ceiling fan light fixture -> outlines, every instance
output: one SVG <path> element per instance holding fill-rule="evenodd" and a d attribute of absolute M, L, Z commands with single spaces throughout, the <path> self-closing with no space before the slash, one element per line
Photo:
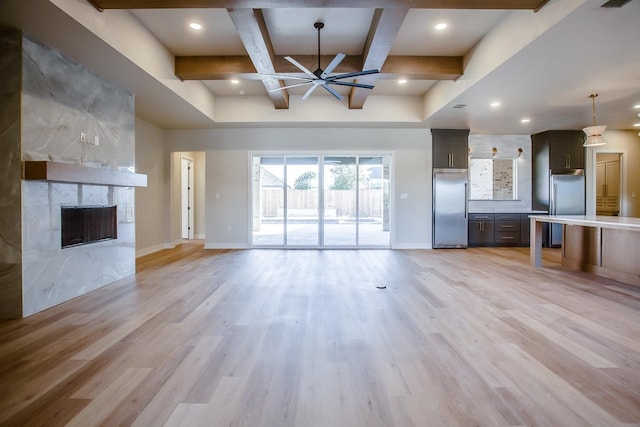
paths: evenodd
<path fill-rule="evenodd" d="M 324 70 L 321 67 L 320 31 L 324 28 L 324 23 L 319 21 L 314 24 L 314 28 L 317 30 L 318 38 L 317 50 L 318 54 L 318 68 L 313 72 L 308 69 L 290 56 L 285 56 L 285 59 L 306 75 L 302 77 L 290 75 L 276 74 L 263 74 L 264 76 L 274 78 L 281 80 L 290 79 L 297 80 L 300 82 L 286 86 L 282 86 L 268 90 L 271 91 L 285 90 L 290 88 L 304 86 L 309 86 L 309 88 L 302 97 L 302 100 L 306 100 L 319 85 L 341 102 L 344 97 L 335 90 L 331 85 L 345 86 L 353 88 L 370 89 L 374 88 L 373 84 L 361 83 L 349 80 L 359 77 L 379 73 L 379 69 L 374 69 L 338 74 L 332 74 L 334 70 L 347 55 L 340 53 L 337 54 Z M 351 79 L 344 82 L 343 79 Z"/>
<path fill-rule="evenodd" d="M 587 136 L 587 138 L 583 145 L 585 147 L 592 147 L 599 146 L 607 144 L 602 135 L 607 127 L 606 125 L 596 125 L 595 99 L 598 95 L 597 93 L 593 93 L 588 96 L 592 99 L 593 122 L 593 126 L 585 127 L 583 130 Z"/>

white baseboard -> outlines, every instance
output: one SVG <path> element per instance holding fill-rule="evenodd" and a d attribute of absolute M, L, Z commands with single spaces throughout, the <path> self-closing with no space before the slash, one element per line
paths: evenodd
<path fill-rule="evenodd" d="M 175 247 L 175 245 L 173 244 L 160 244 L 152 246 L 146 248 L 138 249 L 136 251 L 136 258 L 137 258 L 166 249 L 171 249 Z"/>
<path fill-rule="evenodd" d="M 409 250 L 420 249 L 433 249 L 431 244 L 419 243 L 404 243 L 400 244 L 394 244 L 391 249 L 405 249 Z"/>
<path fill-rule="evenodd" d="M 248 244 L 244 243 L 205 243 L 204 248 L 207 249 L 216 249 L 220 250 L 223 249 L 248 249 L 250 248 Z"/>
<path fill-rule="evenodd" d="M 204 240 L 205 238 L 205 234 L 197 234 L 194 236 L 195 238 L 196 239 Z"/>

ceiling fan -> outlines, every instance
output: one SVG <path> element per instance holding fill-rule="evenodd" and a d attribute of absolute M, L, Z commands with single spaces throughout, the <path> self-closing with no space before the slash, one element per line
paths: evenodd
<path fill-rule="evenodd" d="M 346 55 L 339 52 L 323 71 L 321 67 L 320 60 L 320 30 L 325 27 L 323 22 L 316 22 L 314 25 L 318 32 L 318 68 L 312 72 L 290 56 L 286 56 L 285 59 L 307 75 L 303 77 L 288 75 L 270 74 L 265 76 L 274 77 L 280 79 L 286 79 L 301 80 L 302 82 L 270 90 L 270 92 L 308 85 L 311 85 L 302 98 L 303 100 L 309 97 L 318 86 L 321 86 L 339 100 L 344 98 L 333 88 L 329 85 L 336 85 L 354 87 L 368 89 L 374 89 L 373 85 L 351 82 L 353 81 L 341 81 L 344 79 L 379 73 L 379 70 L 375 69 L 361 71 L 334 75 L 330 75 L 335 68 L 339 65 Z"/>

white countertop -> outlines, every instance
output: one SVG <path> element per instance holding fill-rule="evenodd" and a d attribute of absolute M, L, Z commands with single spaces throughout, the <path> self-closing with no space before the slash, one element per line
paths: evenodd
<path fill-rule="evenodd" d="M 534 219 L 541 222 L 558 223 L 569 225 L 618 229 L 635 230 L 640 231 L 640 218 L 630 217 L 602 216 L 578 215 L 530 215 L 529 218 Z"/>

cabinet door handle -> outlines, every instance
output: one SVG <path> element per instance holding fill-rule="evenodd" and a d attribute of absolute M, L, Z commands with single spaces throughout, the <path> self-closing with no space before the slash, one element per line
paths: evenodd
<path fill-rule="evenodd" d="M 565 168 L 570 168 L 571 166 L 571 158 L 570 154 L 566 154 L 565 157 Z"/>
<path fill-rule="evenodd" d="M 501 228 L 514 228 L 514 225 L 502 225 Z"/>
<path fill-rule="evenodd" d="M 453 153 L 448 153 L 448 167 L 452 168 L 453 166 Z"/>
<path fill-rule="evenodd" d="M 512 240 L 515 238 L 511 236 L 501 236 L 500 239 L 505 240 Z"/>

